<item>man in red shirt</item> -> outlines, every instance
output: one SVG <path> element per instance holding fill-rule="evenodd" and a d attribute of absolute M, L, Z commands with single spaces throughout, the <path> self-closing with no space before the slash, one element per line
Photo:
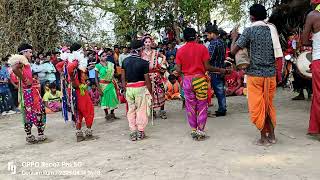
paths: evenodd
<path fill-rule="evenodd" d="M 186 28 L 183 33 L 184 37 L 187 42 L 183 47 L 181 47 L 177 53 L 176 60 L 177 65 L 176 69 L 178 73 L 182 73 L 184 77 L 183 80 L 183 88 L 185 95 L 186 109 L 188 121 L 192 129 L 191 135 L 193 139 L 198 140 L 202 140 L 206 137 L 204 131 L 207 119 L 208 101 L 207 102 L 208 93 L 208 81 L 205 75 L 206 71 L 209 71 L 223 74 L 227 73 L 225 69 L 212 67 L 209 63 L 210 55 L 209 57 L 209 52 L 205 46 L 200 44 L 196 43 L 196 31 L 192 28 Z"/>

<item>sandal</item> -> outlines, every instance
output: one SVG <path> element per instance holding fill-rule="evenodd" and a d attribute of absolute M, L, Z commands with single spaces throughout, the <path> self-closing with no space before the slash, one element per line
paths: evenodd
<path fill-rule="evenodd" d="M 191 135 L 192 139 L 195 139 L 193 140 L 197 139 L 197 134 L 196 130 L 192 130 Z"/>
<path fill-rule="evenodd" d="M 109 117 L 111 120 L 116 120 L 121 118 L 116 117 L 115 114 L 110 114 Z"/>
<path fill-rule="evenodd" d="M 38 136 L 37 140 L 40 141 L 45 141 L 47 139 L 45 135 L 43 133 L 42 135 L 38 135 Z"/>
<path fill-rule="evenodd" d="M 167 111 L 161 110 L 160 111 L 160 118 L 163 119 L 167 119 L 166 112 Z"/>
<path fill-rule="evenodd" d="M 34 144 L 38 142 L 34 135 L 29 135 L 26 137 L 26 141 L 31 144 Z"/>
<path fill-rule="evenodd" d="M 133 141 L 137 141 L 137 136 L 138 136 L 136 131 L 132 131 L 134 132 L 131 132 L 129 136 L 130 136 L 130 140 Z"/>
<path fill-rule="evenodd" d="M 81 141 L 85 140 L 85 136 L 84 138 L 83 133 L 81 130 L 77 130 L 76 132 L 76 136 L 77 142 L 81 142 Z"/>
<path fill-rule="evenodd" d="M 200 130 L 197 130 L 196 135 L 197 133 L 197 139 L 195 140 L 202 141 L 200 140 L 205 140 L 206 136 L 205 132 Z"/>
<path fill-rule="evenodd" d="M 106 121 L 108 121 L 112 120 L 112 118 L 111 114 L 107 114 L 105 117 Z"/>
<path fill-rule="evenodd" d="M 139 140 L 141 140 L 145 138 L 145 134 L 144 131 L 139 131 L 137 134 L 138 137 L 136 138 Z"/>
<path fill-rule="evenodd" d="M 94 135 L 92 135 L 92 130 L 89 128 L 88 127 L 85 131 L 86 138 L 90 138 Z"/>

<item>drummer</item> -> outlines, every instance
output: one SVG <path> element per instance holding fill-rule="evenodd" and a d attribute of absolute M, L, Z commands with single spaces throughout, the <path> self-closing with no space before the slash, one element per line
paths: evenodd
<path fill-rule="evenodd" d="M 315 7 L 315 10 L 309 13 L 307 17 L 302 36 L 302 40 L 304 45 L 308 46 L 312 45 L 313 47 L 312 56 L 313 54 L 312 61 L 311 69 L 312 73 L 312 81 L 313 93 L 309 125 L 308 133 L 309 135 L 318 137 L 320 140 L 320 83 L 320 0 L 311 0 L 312 5 Z M 310 33 L 313 33 L 312 42 L 309 38 Z"/>

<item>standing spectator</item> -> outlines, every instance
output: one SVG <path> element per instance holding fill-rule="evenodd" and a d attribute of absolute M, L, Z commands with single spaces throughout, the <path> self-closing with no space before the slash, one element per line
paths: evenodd
<path fill-rule="evenodd" d="M 89 51 L 88 56 L 88 72 L 90 84 L 91 84 L 95 83 L 95 79 L 96 73 L 95 68 L 94 70 L 96 63 L 95 52 L 93 51 Z"/>
<path fill-rule="evenodd" d="M 120 52 L 119 45 L 114 45 L 114 55 L 113 55 L 115 63 L 117 63 L 114 65 L 118 65 L 119 64 L 119 60 Z"/>
<path fill-rule="evenodd" d="M 45 80 L 49 81 L 50 84 L 56 81 L 56 77 L 55 75 L 56 71 L 55 66 L 51 63 L 49 58 L 51 57 L 49 56 L 48 55 L 46 59 L 44 59 L 42 66 L 42 72 L 46 73 Z"/>
<path fill-rule="evenodd" d="M 173 42 L 169 42 L 168 44 L 168 48 L 166 52 L 166 59 L 169 59 L 172 54 L 175 58 L 177 50 L 175 48 L 172 43 Z"/>
<path fill-rule="evenodd" d="M 0 110 L 2 114 L 2 115 L 6 115 L 15 114 L 16 112 L 12 110 L 15 109 L 14 103 L 13 102 L 11 93 L 9 87 L 9 82 L 10 78 L 7 65 L 6 64 L 6 59 L 5 58 L 2 60 L 5 60 L 1 62 L 0 71 L 0 106 Z"/>
<path fill-rule="evenodd" d="M 37 73 L 38 79 L 39 77 L 40 83 L 43 85 L 44 84 L 46 80 L 45 77 L 46 79 L 46 74 L 43 70 L 43 65 L 41 63 L 41 59 L 39 58 L 43 56 L 38 55 L 40 56 L 36 56 L 35 61 L 32 65 L 31 63 L 32 72 L 34 73 Z"/>
<path fill-rule="evenodd" d="M 119 66 L 122 67 L 122 64 L 125 58 L 126 58 L 131 55 L 128 53 L 128 47 L 124 46 L 123 48 L 123 52 L 120 54 L 119 59 Z"/>
<path fill-rule="evenodd" d="M 208 40 L 210 41 L 209 47 L 208 47 L 210 55 L 210 65 L 211 65 L 216 68 L 224 68 L 225 48 L 224 44 L 218 37 L 218 30 L 214 27 L 216 26 L 208 26 L 206 30 Z M 224 87 L 224 79 L 222 75 L 214 73 L 210 73 L 211 79 L 211 83 L 214 90 L 214 92 L 218 100 L 219 107 L 215 114 L 217 117 L 221 116 L 225 116 L 227 111 L 226 106 L 226 99 Z"/>
<path fill-rule="evenodd" d="M 8 71 L 10 79 L 10 83 L 9 85 L 10 91 L 12 95 L 14 106 L 17 107 L 19 106 L 18 97 L 19 80 L 18 80 L 17 76 L 13 73 L 12 69 L 9 65 L 8 63 L 7 63 L 8 67 Z M 9 55 L 7 55 L 4 60 L 5 62 L 9 62 L 8 61 L 9 57 L 11 56 Z M 16 107 L 16 112 L 20 112 L 21 111 L 17 108 Z"/>

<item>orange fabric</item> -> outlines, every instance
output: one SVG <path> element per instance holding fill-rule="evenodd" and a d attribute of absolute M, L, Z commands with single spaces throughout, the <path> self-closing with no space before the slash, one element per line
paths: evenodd
<path fill-rule="evenodd" d="M 253 124 L 255 124 L 257 128 L 261 131 L 265 128 L 266 120 L 267 117 L 269 116 L 271 120 L 273 127 L 277 126 L 276 125 L 276 113 L 275 108 L 273 104 L 273 100 L 276 90 L 276 77 L 260 77 L 248 76 L 247 80 L 248 102 L 250 117 Z"/>
<path fill-rule="evenodd" d="M 211 79 L 209 75 L 208 76 L 208 72 L 206 75 L 209 83 L 208 84 L 208 105 L 211 106 L 212 104 L 212 99 L 214 92 L 212 89 L 211 84 Z"/>
<path fill-rule="evenodd" d="M 179 84 L 177 81 L 173 86 L 170 82 L 171 81 L 167 81 L 166 85 L 167 87 L 167 91 L 165 96 L 166 98 L 166 100 L 177 99 L 181 98 L 180 97 L 180 93 Z"/>
<path fill-rule="evenodd" d="M 119 66 L 117 66 L 116 69 L 116 73 L 119 75 L 121 75 L 122 71 L 122 68 Z"/>

